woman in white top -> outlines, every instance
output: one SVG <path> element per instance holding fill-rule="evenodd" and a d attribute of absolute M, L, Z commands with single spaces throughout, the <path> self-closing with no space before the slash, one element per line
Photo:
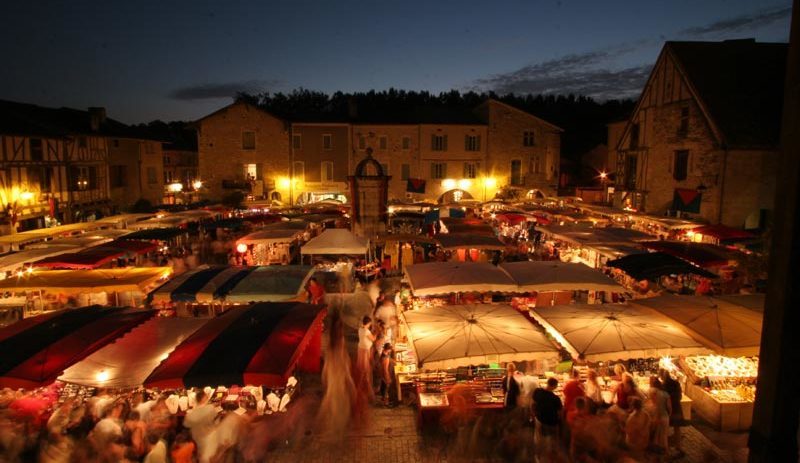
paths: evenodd
<path fill-rule="evenodd" d="M 584 383 L 585 396 L 591 400 L 594 404 L 598 406 L 602 404 L 603 402 L 600 385 L 599 384 L 596 371 L 589 369 L 587 375 L 587 380 L 585 384 Z"/>
<path fill-rule="evenodd" d="M 364 316 L 362 320 L 362 326 L 358 329 L 359 339 L 355 372 L 355 384 L 356 388 L 360 393 L 365 394 L 371 400 L 373 396 L 372 377 L 372 348 L 375 341 L 375 336 L 371 331 L 372 319 L 368 316 Z"/>

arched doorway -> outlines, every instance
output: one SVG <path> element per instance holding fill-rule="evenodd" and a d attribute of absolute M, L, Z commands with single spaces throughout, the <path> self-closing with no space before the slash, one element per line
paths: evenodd
<path fill-rule="evenodd" d="M 546 196 L 541 190 L 537 189 L 532 189 L 528 191 L 526 195 L 526 199 L 542 199 L 546 198 Z"/>
<path fill-rule="evenodd" d="M 438 199 L 438 204 L 457 203 L 463 200 L 469 200 L 473 199 L 472 195 L 467 191 L 460 189 L 455 189 L 444 192 Z"/>

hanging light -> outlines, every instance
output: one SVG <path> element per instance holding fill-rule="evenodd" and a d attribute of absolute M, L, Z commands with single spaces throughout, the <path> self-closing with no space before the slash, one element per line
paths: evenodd
<path fill-rule="evenodd" d="M 248 249 L 248 246 L 244 243 L 238 243 L 236 247 L 237 252 L 241 253 L 242 254 L 246 253 Z"/>

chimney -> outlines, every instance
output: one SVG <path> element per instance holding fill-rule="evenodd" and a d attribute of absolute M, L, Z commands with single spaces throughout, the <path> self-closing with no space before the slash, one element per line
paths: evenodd
<path fill-rule="evenodd" d="M 106 111 L 104 107 L 89 107 L 88 110 L 90 121 L 90 127 L 91 131 L 95 132 L 99 130 L 101 125 L 105 122 L 106 118 Z"/>
<path fill-rule="evenodd" d="M 353 99 L 352 97 L 348 99 L 348 115 L 351 120 L 354 120 L 358 118 L 358 109 L 357 104 L 354 98 Z"/>

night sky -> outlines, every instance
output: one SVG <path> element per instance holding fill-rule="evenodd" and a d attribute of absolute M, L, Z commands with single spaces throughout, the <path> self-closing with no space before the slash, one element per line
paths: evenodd
<path fill-rule="evenodd" d="M 151 120 L 196 119 L 228 103 L 236 91 L 288 91 L 300 87 L 328 92 L 395 88 L 438 92 L 450 89 L 524 93 L 583 93 L 601 99 L 637 96 L 664 40 L 717 40 L 752 37 L 760 41 L 788 41 L 791 0 L 549 1 L 452 1 L 434 0 L 362 1 L 332 0 L 272 2 L 264 1 L 71 1 L 7 0 L 0 7 L 4 20 L 0 32 L 3 62 L 0 72 L 0 98 L 51 106 L 106 106 L 109 116 L 131 124 Z"/>

